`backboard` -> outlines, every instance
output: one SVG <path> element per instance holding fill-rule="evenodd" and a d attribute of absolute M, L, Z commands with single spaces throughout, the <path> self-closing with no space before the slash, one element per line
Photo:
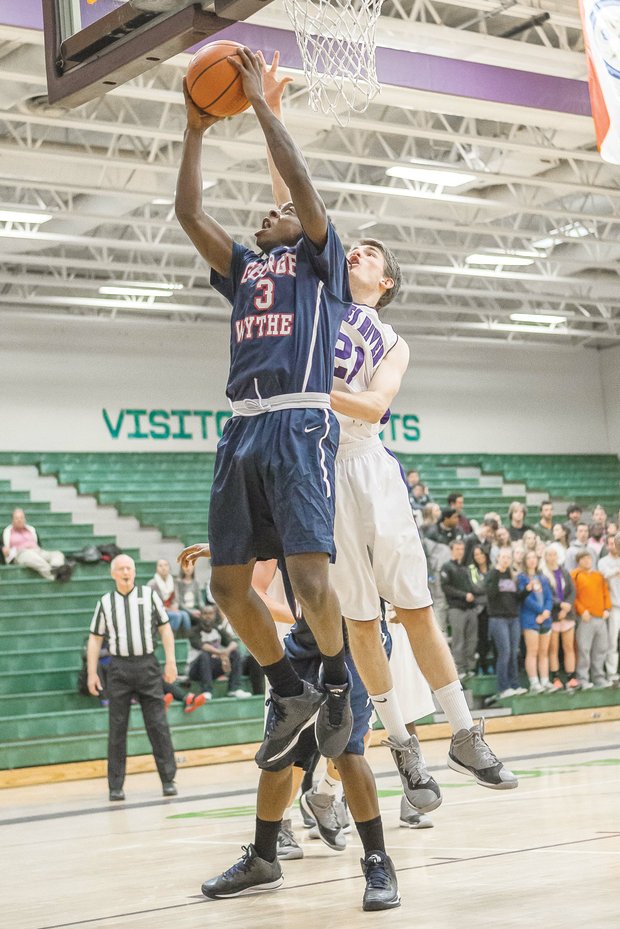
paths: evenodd
<path fill-rule="evenodd" d="M 192 5 L 189 0 L 42 0 L 44 21 L 45 48 L 49 103 L 74 108 L 97 97 L 215 34 L 237 22 L 246 19 L 267 5 L 272 0 L 217 0 Z"/>

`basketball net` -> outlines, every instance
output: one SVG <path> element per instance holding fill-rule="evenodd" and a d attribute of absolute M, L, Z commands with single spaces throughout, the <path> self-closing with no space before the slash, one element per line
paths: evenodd
<path fill-rule="evenodd" d="M 328 115 L 333 114 L 340 125 L 346 125 L 352 112 L 363 113 L 380 88 L 376 73 L 375 54 L 375 31 L 383 0 L 284 0 L 284 6 L 294 29 L 301 54 L 312 108 Z"/>

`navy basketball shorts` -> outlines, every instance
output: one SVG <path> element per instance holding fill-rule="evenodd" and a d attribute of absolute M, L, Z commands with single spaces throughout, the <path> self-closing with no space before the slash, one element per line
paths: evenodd
<path fill-rule="evenodd" d="M 351 705 L 353 720 L 352 732 L 344 754 L 364 755 L 364 738 L 369 730 L 374 708 L 367 691 L 357 671 L 351 655 L 347 652 L 345 656 L 345 661 L 352 678 Z M 294 749 L 281 760 L 278 766 L 269 770 L 282 770 L 292 764 L 306 770 L 314 758 L 317 748 L 313 725 L 303 731 Z M 285 652 L 300 678 L 314 685 L 317 683 L 321 660 L 319 655 L 304 658 L 298 657 L 287 648 L 287 637 L 284 641 Z M 391 651 L 391 638 L 389 632 L 383 636 L 384 647 L 389 659 Z M 267 718 L 268 723 L 272 710 L 270 706 Z"/>
<path fill-rule="evenodd" d="M 339 437 L 339 426 L 333 413 L 328 409 L 308 408 L 275 411 L 251 417 L 236 416 L 228 421 L 218 445 L 209 514 L 209 540 L 212 564 L 217 566 L 245 564 L 255 558 L 261 560 L 311 552 L 324 552 L 335 557 L 334 534 L 335 492 L 334 466 Z"/>

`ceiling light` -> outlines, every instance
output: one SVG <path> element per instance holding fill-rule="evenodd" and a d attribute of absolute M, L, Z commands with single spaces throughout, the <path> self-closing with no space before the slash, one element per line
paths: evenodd
<path fill-rule="evenodd" d="M 51 219 L 53 214 L 48 213 L 5 210 L 0 210 L 0 222 L 6 222 L 29 223 L 38 224 L 46 222 Z"/>
<path fill-rule="evenodd" d="M 113 295 L 125 294 L 130 295 L 139 295 L 143 296 L 148 295 L 163 296 L 166 291 L 181 290 L 185 286 L 180 283 L 173 283 L 150 281 L 122 281 L 115 282 L 99 287 L 99 293 Z M 147 290 L 149 294 L 141 292 Z"/>
<path fill-rule="evenodd" d="M 173 205 L 175 201 L 171 198 L 161 197 L 157 197 L 151 201 L 153 205 Z"/>
<path fill-rule="evenodd" d="M 552 325 L 556 325 L 562 323 L 566 323 L 567 319 L 565 316 L 545 314 L 521 313 L 512 313 L 509 318 L 514 321 L 532 323 L 539 323 Z"/>
<path fill-rule="evenodd" d="M 547 249 L 562 242 L 563 237 L 574 238 L 581 238 L 590 235 L 591 231 L 579 221 L 573 221 L 550 231 L 548 236 L 532 243 L 533 248 Z"/>
<path fill-rule="evenodd" d="M 497 266 L 501 265 L 510 266 L 527 266 L 533 264 L 533 258 L 512 254 L 499 254 L 495 255 L 481 254 L 478 253 L 467 256 L 465 260 L 466 264 Z"/>
<path fill-rule="evenodd" d="M 122 296 L 145 297 L 160 297 L 166 294 L 161 289 L 149 288 L 140 288 L 125 286 L 101 286 L 98 291 L 102 295 Z"/>
<path fill-rule="evenodd" d="M 386 170 L 387 176 L 422 182 L 444 187 L 458 187 L 468 183 L 476 179 L 475 175 L 446 170 L 442 170 L 439 168 L 429 168 L 417 166 L 401 166 L 397 165 Z"/>
<path fill-rule="evenodd" d="M 374 220 L 370 220 L 358 226 L 358 231 L 362 231 L 368 229 L 377 225 L 377 222 Z"/>
<path fill-rule="evenodd" d="M 530 325 L 526 324 L 522 325 L 515 325 L 500 323 L 495 323 L 490 327 L 495 330 L 534 333 L 556 334 L 567 335 L 571 333 L 568 329 L 555 327 L 546 327 L 535 325 Z"/>
<path fill-rule="evenodd" d="M 211 188 L 215 186 L 217 182 L 214 180 L 203 180 L 202 185 L 202 189 L 203 191 Z"/>

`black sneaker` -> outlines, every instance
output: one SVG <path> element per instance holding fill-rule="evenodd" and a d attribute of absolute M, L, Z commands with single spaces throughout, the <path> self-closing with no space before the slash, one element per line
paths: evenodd
<path fill-rule="evenodd" d="M 203 883 L 201 889 L 203 894 L 210 899 L 232 897 L 276 890 L 283 885 L 283 878 L 280 864 L 277 858 L 271 863 L 258 857 L 254 845 L 242 846 L 244 854 L 235 864 L 222 874 Z"/>
<path fill-rule="evenodd" d="M 400 906 L 400 897 L 395 870 L 391 860 L 383 851 L 373 851 L 368 854 L 365 859 L 360 859 L 361 866 L 366 880 L 366 887 L 363 898 L 363 911 L 369 911 L 383 910 Z"/>
<path fill-rule="evenodd" d="M 315 724 L 315 735 L 318 748 L 322 755 L 328 758 L 337 758 L 344 752 L 349 741 L 353 726 L 353 719 L 350 702 L 350 694 L 352 687 L 352 677 L 347 668 L 347 675 L 348 679 L 346 684 L 338 686 L 323 684 L 321 668 L 318 686 L 327 698 L 320 708 Z"/>
<path fill-rule="evenodd" d="M 405 742 L 400 742 L 391 736 L 380 743 L 389 747 L 399 772 L 405 796 L 410 804 L 417 812 L 426 813 L 433 811 L 441 804 L 442 798 L 439 786 L 429 773 L 425 764 L 418 739 L 413 735 Z"/>
<path fill-rule="evenodd" d="M 301 695 L 290 697 L 280 697 L 271 690 L 268 702 L 269 709 L 264 740 L 255 757 L 256 762 L 259 768 L 268 770 L 272 766 L 277 764 L 296 744 L 303 730 L 312 725 L 317 718 L 320 708 L 326 699 L 325 695 L 303 680 L 303 691 Z"/>
<path fill-rule="evenodd" d="M 341 819 L 338 814 L 338 804 L 334 796 L 326 794 L 320 794 L 314 788 L 301 796 L 300 805 L 306 812 L 314 817 L 320 839 L 331 849 L 337 851 L 344 851 L 346 847 L 346 839 Z"/>
<path fill-rule="evenodd" d="M 109 789 L 109 801 L 125 801 L 125 796 L 124 791 L 121 789 Z"/>
<path fill-rule="evenodd" d="M 162 792 L 164 797 L 172 797 L 178 795 L 178 790 L 176 785 L 174 781 L 169 782 L 162 782 Z"/>

